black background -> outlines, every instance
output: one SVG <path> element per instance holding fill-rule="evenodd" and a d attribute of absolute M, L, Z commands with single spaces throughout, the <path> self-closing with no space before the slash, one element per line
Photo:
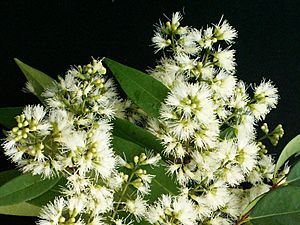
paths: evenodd
<path fill-rule="evenodd" d="M 182 23 L 199 28 L 211 23 L 217 23 L 222 15 L 239 31 L 239 37 L 235 45 L 237 62 L 237 76 L 249 84 L 254 82 L 259 83 L 263 77 L 272 80 L 279 90 L 281 98 L 278 107 L 269 114 L 267 118 L 271 128 L 282 122 L 286 134 L 275 151 L 279 152 L 286 143 L 300 132 L 300 92 L 299 88 L 300 84 L 300 2 L 283 0 L 249 1 L 202 0 L 178 1 L 133 0 L 97 1 L 57 1 L 1 0 L 0 6 L 0 107 L 25 105 L 31 103 L 38 103 L 37 99 L 29 94 L 24 94 L 21 90 L 24 86 L 25 78 L 14 63 L 13 58 L 16 57 L 30 65 L 37 68 L 54 77 L 59 74 L 63 74 L 71 65 L 87 64 L 91 56 L 98 57 L 106 56 L 133 67 L 143 70 L 153 66 L 160 55 L 154 54 L 151 46 L 151 38 L 153 34 L 153 24 L 164 18 L 163 13 L 170 17 L 172 12 L 180 11 L 186 14 Z M 0 224 L 34 224 L 34 219 L 21 217 L 1 216 Z M 1 154 L 1 171 L 12 167 Z"/>

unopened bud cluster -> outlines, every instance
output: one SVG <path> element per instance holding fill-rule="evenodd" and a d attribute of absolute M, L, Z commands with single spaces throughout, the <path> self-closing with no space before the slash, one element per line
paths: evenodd
<path fill-rule="evenodd" d="M 268 138 L 272 144 L 272 145 L 276 146 L 277 145 L 279 140 L 283 137 L 284 131 L 281 124 L 277 125 L 274 130 L 270 132 L 267 124 L 265 123 L 261 126 L 261 130 L 265 133 L 266 138 Z"/>

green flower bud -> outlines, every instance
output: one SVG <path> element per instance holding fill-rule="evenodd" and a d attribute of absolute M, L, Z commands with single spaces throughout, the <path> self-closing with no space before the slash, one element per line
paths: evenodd
<path fill-rule="evenodd" d="M 139 160 L 139 156 L 134 156 L 134 163 L 137 164 L 138 164 Z"/>

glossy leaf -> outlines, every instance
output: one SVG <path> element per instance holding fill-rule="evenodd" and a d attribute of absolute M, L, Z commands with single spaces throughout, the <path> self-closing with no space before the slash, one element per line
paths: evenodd
<path fill-rule="evenodd" d="M 291 169 L 287 177 L 287 183 L 290 185 L 292 185 L 300 187 L 300 161 L 298 161 Z"/>
<path fill-rule="evenodd" d="M 219 135 L 221 139 L 231 139 L 235 137 L 236 136 L 235 131 L 236 130 L 232 127 L 228 127 L 226 128 L 220 132 L 220 135 Z"/>
<path fill-rule="evenodd" d="M 280 188 L 276 189 L 266 194 L 256 205 L 250 214 L 249 219 L 254 225 L 299 225 L 300 217 L 300 188 L 292 186 L 287 186 Z"/>
<path fill-rule="evenodd" d="M 27 202 L 33 205 L 40 206 L 40 207 L 45 205 L 49 202 L 54 200 L 54 198 L 61 195 L 61 189 L 66 186 L 67 181 L 63 176 L 52 188 L 43 194 L 39 196 L 38 197 L 28 201 Z"/>
<path fill-rule="evenodd" d="M 264 197 L 264 196 L 266 193 L 263 194 L 257 197 L 251 202 L 249 204 L 242 212 L 241 214 L 242 216 L 250 212 L 255 206 L 262 197 Z"/>
<path fill-rule="evenodd" d="M 22 202 L 17 204 L 5 206 L 0 206 L 0 214 L 10 215 L 21 216 L 30 216 L 34 217 L 38 216 L 41 209 L 41 208 L 31 204 L 24 202 Z"/>
<path fill-rule="evenodd" d="M 298 135 L 289 142 L 284 148 L 279 157 L 275 166 L 274 173 L 274 177 L 276 177 L 277 173 L 280 168 L 291 156 L 300 152 L 300 135 Z"/>
<path fill-rule="evenodd" d="M 107 58 L 105 58 L 104 61 L 112 72 L 114 76 L 117 80 L 124 91 L 131 100 L 138 106 L 142 109 L 150 116 L 154 117 L 158 117 L 161 104 L 165 99 L 168 95 L 169 89 L 160 82 L 154 78 L 140 71 L 130 67 L 124 65 Z"/>
<path fill-rule="evenodd" d="M 9 181 L 18 176 L 22 173 L 16 170 L 6 170 L 8 171 L 4 171 L 0 172 L 0 187 Z"/>
<path fill-rule="evenodd" d="M 23 107 L 6 107 L 4 108 L 0 108 L 0 124 L 10 129 L 16 126 L 16 122 L 15 118 L 16 116 L 21 114 L 23 109 Z"/>
<path fill-rule="evenodd" d="M 151 192 L 149 196 L 147 196 L 149 200 L 150 203 L 156 200 L 162 194 L 177 194 L 178 192 L 178 185 L 167 175 L 166 174 L 165 163 L 161 162 L 161 166 L 153 167 L 147 166 L 146 170 L 150 174 L 152 174 L 156 176 L 152 179 L 151 188 Z M 125 154 L 127 160 L 133 159 L 134 155 L 139 155 L 144 152 L 145 152 L 145 148 L 142 147 L 132 142 L 119 137 L 114 136 L 112 141 L 113 147 L 116 153 L 120 155 L 122 157 L 124 157 L 123 153 L 124 154 Z"/>
<path fill-rule="evenodd" d="M 158 139 L 152 134 L 146 130 L 138 126 L 133 124 L 129 121 L 117 118 L 113 121 L 113 136 L 117 136 L 135 143 L 141 146 L 154 151 L 154 152 L 161 153 L 163 149 L 163 147 Z"/>
<path fill-rule="evenodd" d="M 32 86 L 34 90 L 34 94 L 43 102 L 43 98 L 41 95 L 44 90 L 50 85 L 54 82 L 54 79 L 42 72 L 22 62 L 18 59 L 15 58 L 15 61 L 25 76 Z"/>
<path fill-rule="evenodd" d="M 58 182 L 60 178 L 48 179 L 43 179 L 39 176 L 34 176 L 29 173 L 26 173 L 12 179 L 7 182 L 0 187 L 0 206 L 7 205 L 15 204 L 27 201 L 35 198 L 41 195 L 46 192 L 50 189 Z"/>

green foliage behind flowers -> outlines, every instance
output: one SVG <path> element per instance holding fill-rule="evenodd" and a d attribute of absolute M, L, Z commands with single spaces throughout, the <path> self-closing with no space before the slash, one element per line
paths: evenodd
<path fill-rule="evenodd" d="M 238 32 L 224 19 L 217 24 L 200 30 L 181 24 L 182 16 L 178 13 L 174 13 L 171 20 L 157 26 L 153 40 L 156 52 L 164 51 L 164 55 L 156 67 L 147 74 L 109 59 L 93 59 L 88 65 L 72 67 L 67 71 L 65 77 L 60 77 L 56 80 L 16 59 L 18 65 L 28 80 L 27 89 L 38 97 L 44 105 L 28 105 L 23 108 L 0 108 L 0 123 L 9 129 L 2 145 L 5 154 L 24 174 L 13 171 L 0 173 L 0 213 L 15 215 L 39 216 L 38 224 L 43 225 L 85 224 L 89 225 L 134 224 L 230 225 L 248 223 L 265 225 L 272 224 L 296 224 L 300 215 L 300 206 L 293 196 L 299 196 L 299 163 L 294 166 L 289 174 L 289 166 L 282 167 L 291 156 L 299 152 L 299 136 L 291 141 L 283 151 L 276 164 L 264 145 L 267 138 L 275 147 L 284 133 L 281 124 L 270 131 L 267 124 L 262 122 L 278 101 L 277 88 L 269 81 L 263 81 L 257 85 L 252 85 L 252 94 L 246 84 L 235 76 L 235 51 L 232 47 Z M 115 80 L 126 94 L 122 98 L 115 84 Z M 264 136 L 257 137 L 256 126 L 260 125 Z M 109 70 L 114 79 L 107 74 Z M 102 65 L 103 60 L 108 68 Z"/>

